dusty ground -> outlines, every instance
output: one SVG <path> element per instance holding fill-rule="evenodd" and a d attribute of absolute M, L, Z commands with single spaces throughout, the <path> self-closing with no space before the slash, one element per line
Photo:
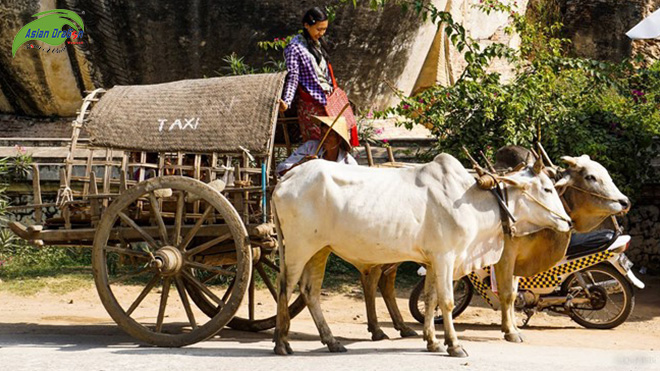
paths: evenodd
<path fill-rule="evenodd" d="M 526 344 L 510 344 L 503 341 L 499 329 L 499 312 L 491 311 L 479 298 L 456 321 L 457 331 L 471 357 L 465 360 L 452 359 L 425 352 L 422 337 L 401 339 L 391 325 L 384 304 L 379 299 L 378 310 L 385 331 L 392 340 L 371 343 L 367 330 L 364 304 L 359 294 L 330 294 L 322 298 L 325 315 L 333 332 L 349 350 L 348 354 L 329 354 L 320 342 L 313 321 L 306 310 L 292 321 L 292 346 L 297 352 L 294 357 L 277 357 L 272 354 L 271 331 L 259 334 L 224 330 L 214 339 L 181 349 L 166 349 L 141 346 L 121 331 L 108 316 L 92 286 L 64 295 L 42 292 L 35 296 L 23 297 L 0 291 L 0 369 L 145 369 L 168 369 L 186 366 L 195 369 L 347 369 L 397 368 L 402 369 L 449 369 L 464 367 L 478 370 L 501 369 L 564 369 L 660 369 L 660 279 L 643 278 L 648 284 L 647 289 L 637 292 L 636 305 L 631 318 L 617 329 L 604 331 L 583 329 L 566 317 L 538 313 L 524 331 Z M 399 304 L 405 318 L 421 335 L 421 326 L 414 321 L 407 309 L 407 292 L 400 292 Z M 265 290 L 258 292 L 259 310 L 266 312 L 274 311 L 274 304 Z M 157 300 L 146 302 L 144 310 L 156 310 Z M 179 317 L 184 313 L 167 310 L 171 317 Z M 131 296 L 140 291 L 136 288 L 126 296 Z"/>

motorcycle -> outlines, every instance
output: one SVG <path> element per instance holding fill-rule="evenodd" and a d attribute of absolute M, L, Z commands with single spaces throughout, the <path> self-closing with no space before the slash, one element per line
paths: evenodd
<path fill-rule="evenodd" d="M 523 325 L 527 325 L 535 313 L 546 310 L 567 315 L 575 322 L 586 328 L 603 329 L 615 328 L 627 320 L 633 309 L 635 300 L 633 286 L 642 289 L 646 286 L 636 277 L 631 269 L 633 264 L 624 253 L 628 248 L 632 237 L 610 230 L 601 230 L 595 232 L 573 235 L 564 258 L 551 269 L 531 277 L 518 277 L 518 286 L 515 309 L 526 314 Z M 496 311 L 500 308 L 497 292 L 494 268 L 489 266 L 473 272 L 454 282 L 454 309 L 452 313 L 453 318 L 458 317 L 468 306 L 475 291 Z M 409 300 L 409 309 L 416 320 L 423 324 L 425 311 L 423 298 L 424 278 L 412 290 Z M 442 323 L 442 314 L 436 307 L 435 323 Z M 423 277 L 426 273 L 424 267 L 420 267 L 417 273 Z"/>

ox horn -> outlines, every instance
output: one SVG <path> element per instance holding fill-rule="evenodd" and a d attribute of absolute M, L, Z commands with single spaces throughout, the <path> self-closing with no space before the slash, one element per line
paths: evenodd
<path fill-rule="evenodd" d="M 556 167 L 552 162 L 544 148 L 540 142 L 537 142 L 537 146 L 540 153 L 545 162 L 552 168 L 556 168 Z"/>
<path fill-rule="evenodd" d="M 510 172 L 517 172 L 521 170 L 527 166 L 526 163 L 520 163 Z"/>
<path fill-rule="evenodd" d="M 538 160 L 540 157 L 536 151 L 532 148 L 530 148 L 530 151 L 533 155 L 535 160 Z"/>
<path fill-rule="evenodd" d="M 545 166 L 541 157 L 538 157 L 537 161 L 534 163 L 533 170 L 536 175 L 540 174 Z"/>
<path fill-rule="evenodd" d="M 569 167 L 573 167 L 577 166 L 577 159 L 573 157 L 569 156 L 562 156 L 561 158 L 565 163 L 569 165 Z"/>

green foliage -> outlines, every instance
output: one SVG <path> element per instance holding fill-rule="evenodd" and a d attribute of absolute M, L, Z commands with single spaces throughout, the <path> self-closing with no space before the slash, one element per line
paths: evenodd
<path fill-rule="evenodd" d="M 441 23 L 452 44 L 462 53 L 468 66 L 452 87 L 436 86 L 414 97 L 402 97 L 401 104 L 380 114 L 397 114 L 403 116 L 407 127 L 418 124 L 428 127 L 438 139 L 436 152 L 448 152 L 463 159 L 461 148 L 464 144 L 473 154 L 481 150 L 492 156 L 492 149 L 511 144 L 530 146 L 537 141 L 541 142 L 555 161 L 562 155 L 588 154 L 607 168 L 623 191 L 634 198 L 643 183 L 652 178 L 650 161 L 660 155 L 660 149 L 652 139 L 660 133 L 660 62 L 652 66 L 634 65 L 630 60 L 618 64 L 568 56 L 569 40 L 560 38 L 561 24 L 540 22 L 540 17 L 553 18 L 553 11 L 541 8 L 535 10 L 531 20 L 516 12 L 514 8 L 497 0 L 484 0 L 477 6 L 484 12 L 505 12 L 510 14 L 511 25 L 506 32 L 520 34 L 522 46 L 518 51 L 497 43 L 482 47 L 468 36 L 462 25 L 453 21 L 450 14 L 439 10 L 423 1 L 405 1 L 426 19 Z M 494 59 L 506 59 L 515 69 L 515 77 L 509 82 L 502 81 L 499 74 L 488 69 Z"/>
<path fill-rule="evenodd" d="M 91 265 L 91 249 L 66 247 L 34 247 L 17 237 L 10 231 L 6 229 L 0 229 L 0 277 L 9 279 L 21 277 L 47 276 L 56 274 L 65 268 L 87 267 Z"/>
<path fill-rule="evenodd" d="M 375 117 L 373 110 L 370 109 L 365 115 L 363 112 L 358 113 L 357 118 L 358 118 L 357 122 L 358 136 L 361 143 L 366 143 L 375 144 L 379 143 L 376 137 L 383 133 L 384 129 L 383 127 L 375 127 L 374 117 Z"/>
<path fill-rule="evenodd" d="M 28 153 L 24 147 L 15 145 L 16 154 L 13 156 L 0 159 L 0 183 L 8 183 L 14 181 L 25 179 L 31 170 L 31 165 L 33 161 L 32 156 Z"/>

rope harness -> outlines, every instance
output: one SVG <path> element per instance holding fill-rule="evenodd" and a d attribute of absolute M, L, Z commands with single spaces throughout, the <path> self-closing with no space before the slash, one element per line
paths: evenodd
<path fill-rule="evenodd" d="M 502 226 L 504 233 L 513 237 L 526 235 L 524 234 L 517 234 L 516 231 L 515 224 L 518 222 L 511 212 L 508 207 L 508 190 L 506 186 L 502 188 L 502 183 L 498 182 L 493 182 L 487 179 L 490 178 L 496 180 L 492 175 L 486 175 L 478 178 L 477 182 L 481 188 L 490 190 L 493 194 L 498 202 L 501 212 Z M 542 201 L 538 199 L 528 192 L 528 191 L 524 189 L 520 192 L 526 197 L 554 216 L 566 222 L 570 225 L 571 221 L 559 213 L 555 211 Z"/>
<path fill-rule="evenodd" d="M 610 197 L 587 190 L 583 188 L 568 184 L 564 187 L 559 194 L 562 202 L 567 212 L 572 212 L 572 210 L 569 206 L 565 198 L 565 193 L 568 188 L 571 188 L 586 194 L 610 201 L 617 202 L 620 200 Z"/>

